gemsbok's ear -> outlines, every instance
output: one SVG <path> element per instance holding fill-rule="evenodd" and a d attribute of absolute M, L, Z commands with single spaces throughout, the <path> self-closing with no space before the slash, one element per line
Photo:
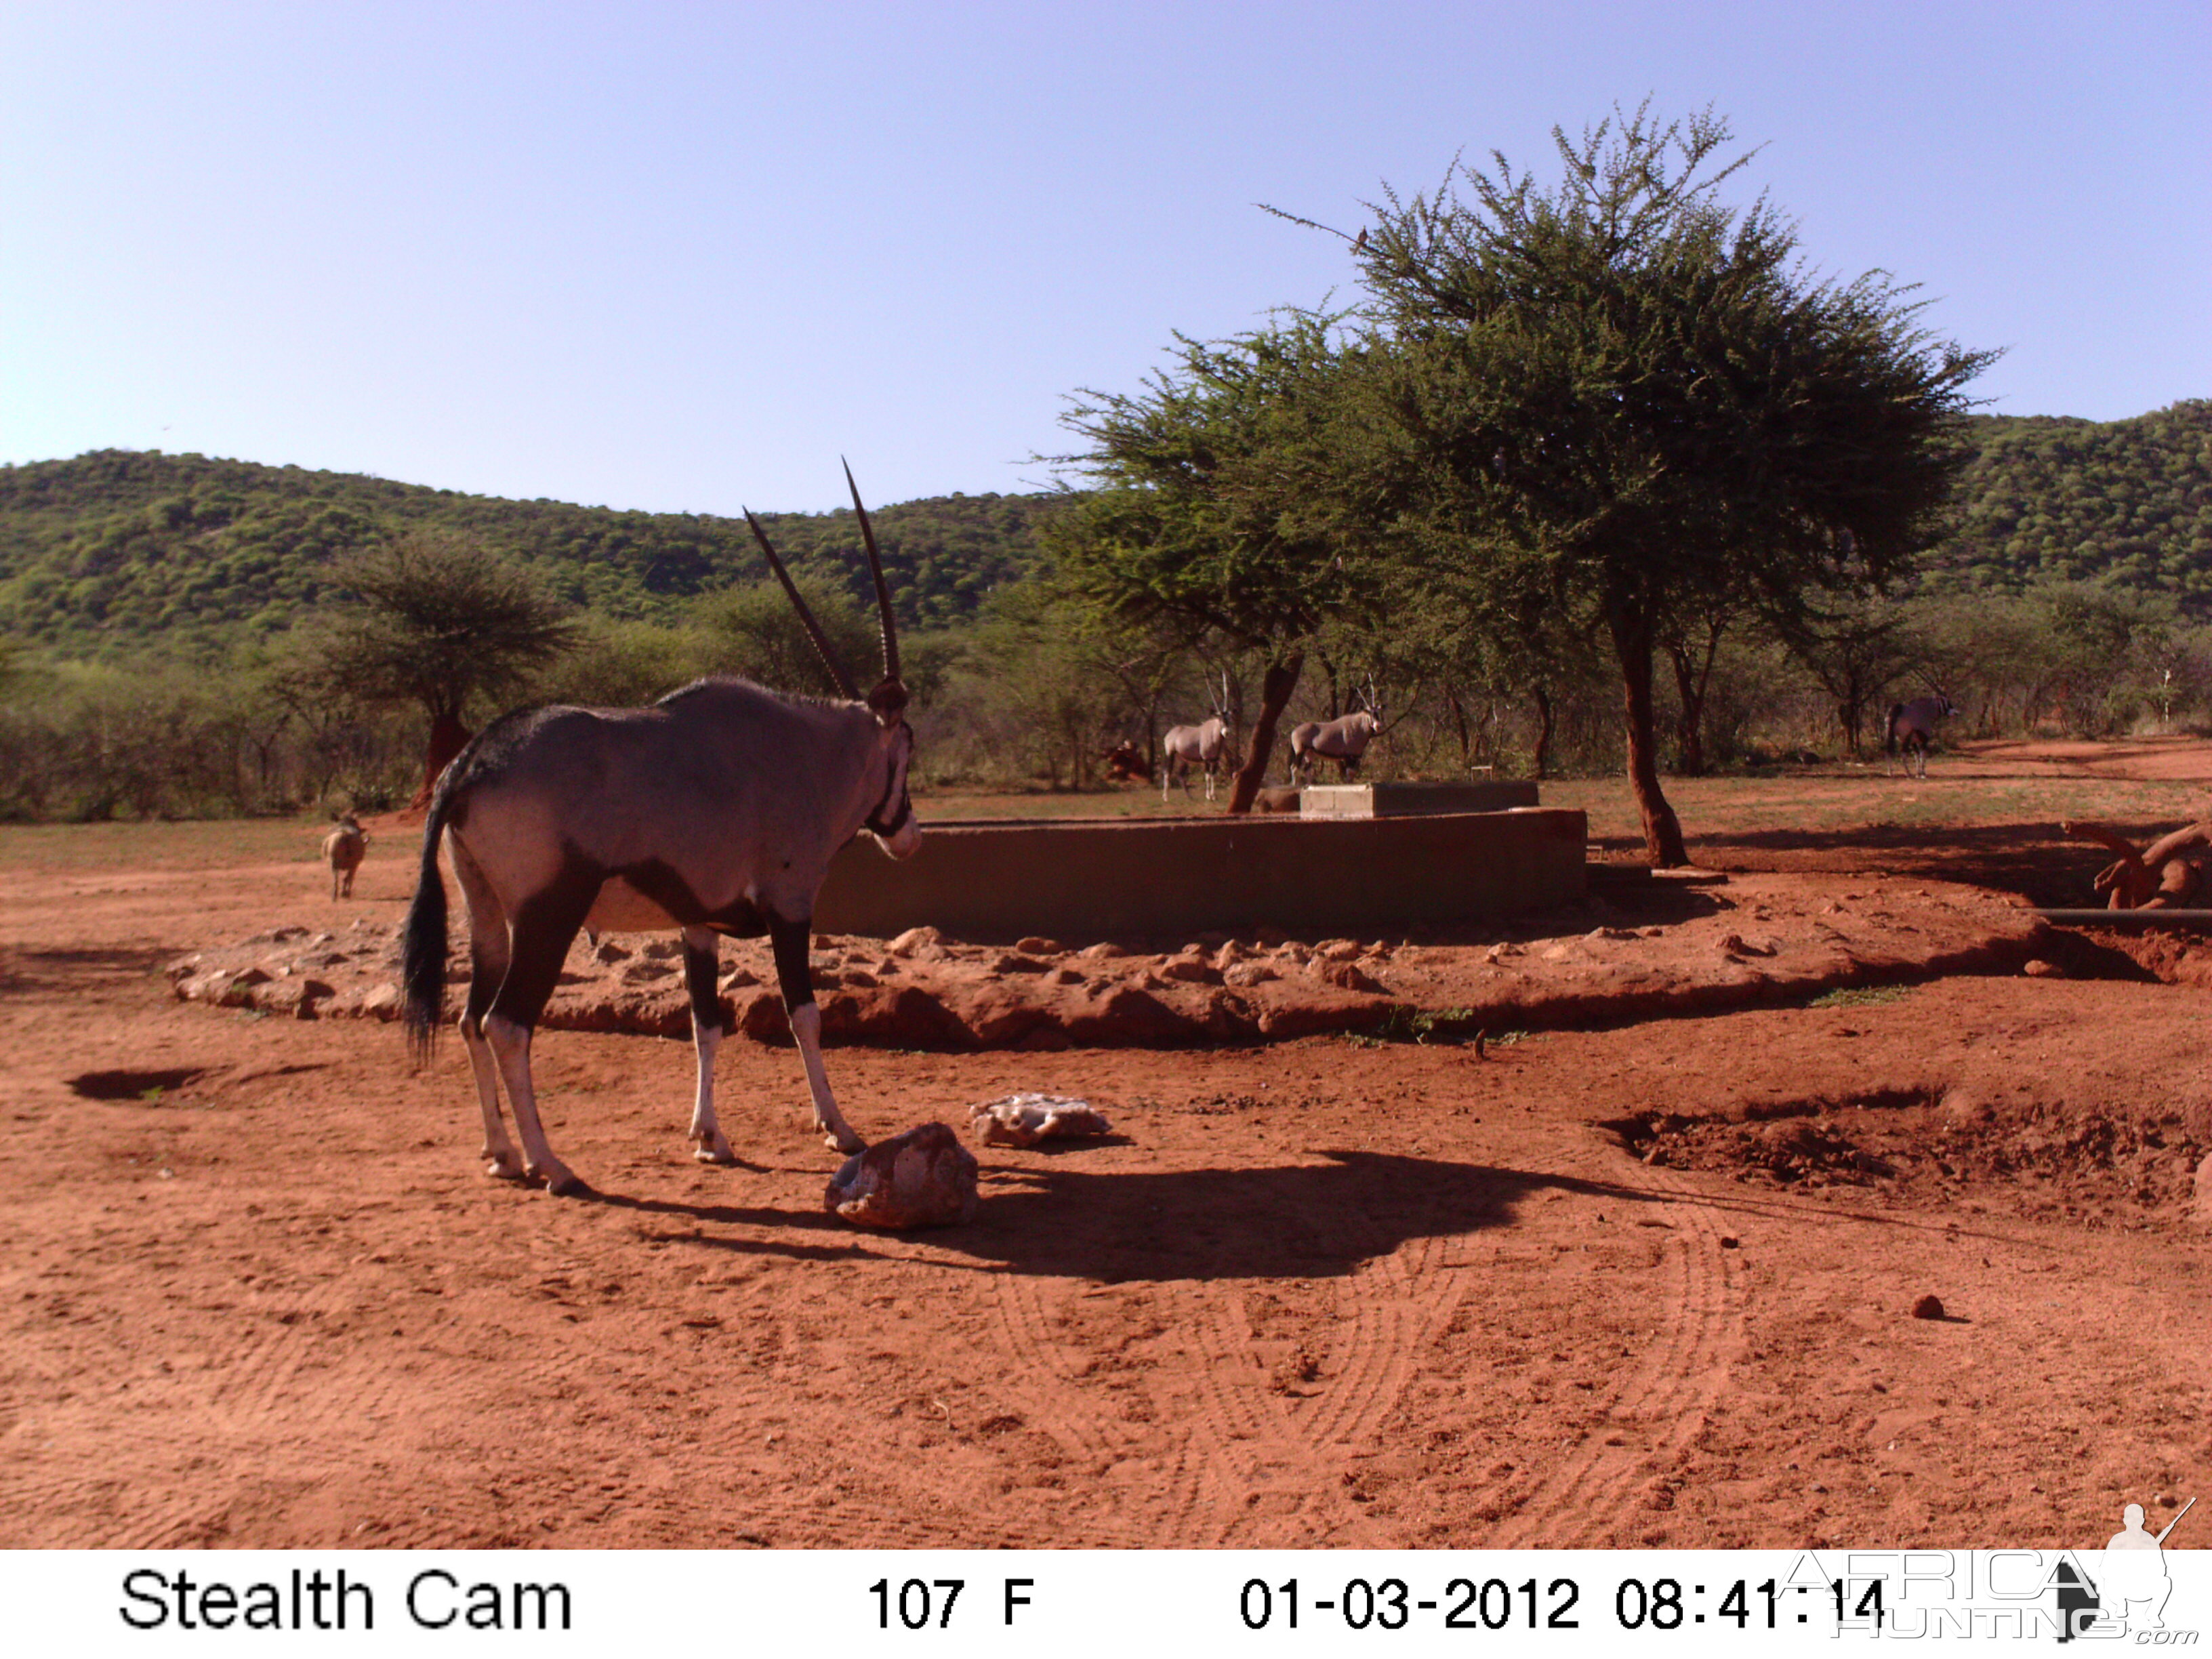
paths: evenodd
<path fill-rule="evenodd" d="M 866 699 L 867 705 L 882 727 L 887 729 L 901 721 L 908 702 L 908 694 L 902 683 L 895 678 L 886 678 L 870 691 Z"/>

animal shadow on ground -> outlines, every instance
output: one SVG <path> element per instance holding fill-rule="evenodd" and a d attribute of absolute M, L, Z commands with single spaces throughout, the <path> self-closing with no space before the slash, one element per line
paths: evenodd
<path fill-rule="evenodd" d="M 1016 1273 L 1112 1282 L 1340 1277 L 1416 1238 L 1459 1235 L 1513 1224 L 1520 1205 L 1534 1191 L 1563 1191 L 1628 1204 L 1671 1202 L 1663 1194 L 1580 1178 L 1385 1154 L 1332 1150 L 1324 1164 L 1274 1168 L 1224 1168 L 1121 1174 L 1063 1170 L 1004 1169 L 987 1174 L 982 1209 L 975 1224 L 911 1236 Z M 819 1259 L 872 1255 L 864 1238 L 825 1212 L 707 1206 L 599 1194 L 603 1205 L 682 1218 L 701 1226 L 796 1229 L 841 1237 L 844 1246 L 683 1231 L 664 1237 L 738 1251 Z"/>
<path fill-rule="evenodd" d="M 151 973 L 175 954 L 172 947 L 11 950 L 0 953 L 0 988 L 10 991 L 86 989 L 102 981 L 122 979 L 137 980 Z"/>
<path fill-rule="evenodd" d="M 1871 879 L 1876 869 L 1893 878 L 1960 882 L 2010 892 L 2045 908 L 2102 904 L 2091 885 L 2094 872 L 2110 855 L 2062 833 L 2055 823 L 2042 830 L 2015 823 L 1972 827 L 1875 826 L 1832 832 L 1782 830 L 1698 838 L 1695 853 L 1700 860 L 1724 869 L 1789 872 L 1832 871 Z M 2148 842 L 2173 826 L 2113 823 L 2118 832 Z"/>

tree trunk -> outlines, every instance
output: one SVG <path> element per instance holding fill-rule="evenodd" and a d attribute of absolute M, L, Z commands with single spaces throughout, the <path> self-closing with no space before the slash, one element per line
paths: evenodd
<path fill-rule="evenodd" d="M 456 715 L 441 711 L 433 717 L 422 785 L 408 809 L 411 812 L 427 811 L 440 775 L 466 745 L 472 735 Z"/>
<path fill-rule="evenodd" d="M 1303 667 L 1303 653 L 1296 653 L 1279 663 L 1271 663 L 1264 672 L 1261 709 L 1252 731 L 1247 757 L 1238 775 L 1228 811 L 1231 815 L 1249 814 L 1265 779 L 1280 718 L 1296 689 Z"/>
<path fill-rule="evenodd" d="M 1625 717 L 1629 775 L 1641 814 L 1647 848 L 1656 868 L 1674 867 L 1689 863 L 1679 820 L 1663 794 L 1658 772 L 1655 718 L 1652 631 L 1648 617 L 1622 610 L 1607 617 L 1624 678 Z"/>
<path fill-rule="evenodd" d="M 1534 688 L 1533 693 L 1539 712 L 1539 725 L 1533 760 L 1533 773 L 1535 781 L 1543 781 L 1547 775 L 1548 756 L 1556 731 L 1556 712 L 1547 688 L 1540 684 Z"/>
<path fill-rule="evenodd" d="M 1701 776 L 1710 770 L 1703 740 L 1703 714 L 1723 627 L 1709 623 L 1702 663 L 1695 662 L 1686 640 L 1668 640 L 1664 647 L 1674 668 L 1678 690 L 1678 769 L 1683 775 Z"/>

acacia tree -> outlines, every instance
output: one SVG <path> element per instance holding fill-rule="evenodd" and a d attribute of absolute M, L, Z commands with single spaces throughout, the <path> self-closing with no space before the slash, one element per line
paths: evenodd
<path fill-rule="evenodd" d="M 1209 635 L 1257 652 L 1263 664 L 1261 704 L 1227 810 L 1249 812 L 1265 777 L 1281 716 L 1298 684 L 1309 644 L 1325 618 L 1358 612 L 1363 592 L 1358 545 L 1318 483 L 1327 473 L 1342 377 L 1327 318 L 1303 318 L 1224 342 L 1202 343 L 1178 337 L 1176 371 L 1151 376 L 1139 395 L 1083 393 L 1063 422 L 1091 442 L 1090 450 L 1059 460 L 1092 485 L 1042 531 L 1064 586 L 1129 623 L 1172 618 L 1196 641 Z"/>
<path fill-rule="evenodd" d="M 471 736 L 465 722 L 471 702 L 514 693 L 538 670 L 572 648 L 579 634 L 565 607 L 544 592 L 529 573 L 471 538 L 444 532 L 416 531 L 333 565 L 331 580 L 364 602 L 332 617 L 318 644 L 324 680 L 334 691 L 368 701 L 416 703 L 431 721 L 422 784 L 415 805 L 426 805 L 438 777 Z"/>
<path fill-rule="evenodd" d="M 1717 201 L 1717 188 L 1750 158 L 1707 170 L 1729 131 L 1711 112 L 1662 128 L 1642 108 L 1571 138 L 1554 129 L 1563 178 L 1547 191 L 1494 155 L 1494 172 L 1463 167 L 1433 196 L 1387 197 L 1358 248 L 1364 287 L 1365 406 L 1387 452 L 1395 519 L 1418 557 L 1444 575 L 1504 594 L 1504 614 L 1541 607 L 1604 631 L 1621 674 L 1628 763 L 1651 857 L 1663 866 L 1687 861 L 1680 826 L 1660 786 L 1654 722 L 1653 653 L 1670 631 L 1747 604 L 1786 618 L 1816 594 L 1883 582 L 1938 538 L 1961 451 L 1949 441 L 1967 404 L 1960 387 L 1992 359 L 1924 333 L 1914 303 L 1881 272 L 1844 283 L 1809 279 L 1798 269 L 1796 229 L 1762 199 L 1741 212 Z"/>

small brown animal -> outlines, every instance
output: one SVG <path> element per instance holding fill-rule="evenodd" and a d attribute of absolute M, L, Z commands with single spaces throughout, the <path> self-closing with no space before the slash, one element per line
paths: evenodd
<path fill-rule="evenodd" d="M 356 872 L 363 860 L 368 837 L 350 811 L 341 817 L 337 827 L 323 840 L 322 854 L 331 872 L 333 901 L 350 896 Z"/>
<path fill-rule="evenodd" d="M 1152 772 L 1146 763 L 1142 751 L 1133 742 L 1125 740 L 1103 754 L 1110 780 L 1150 782 Z"/>

